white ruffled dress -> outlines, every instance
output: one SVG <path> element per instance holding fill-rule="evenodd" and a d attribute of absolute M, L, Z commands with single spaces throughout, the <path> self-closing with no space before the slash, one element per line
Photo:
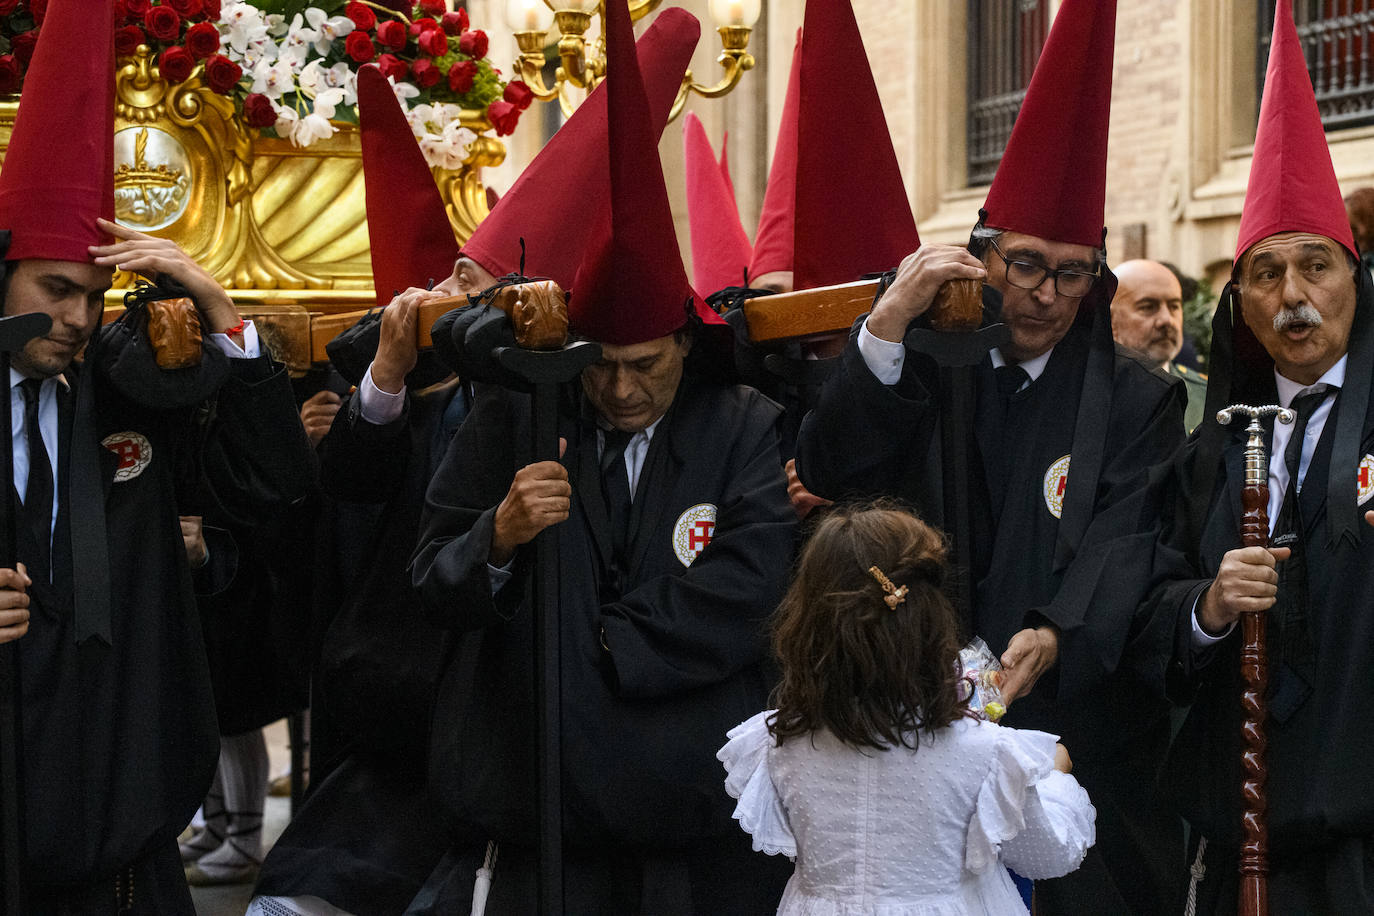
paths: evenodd
<path fill-rule="evenodd" d="M 1042 732 L 1013 729 L 974 719 L 962 719 L 921 740 L 919 751 L 904 748 L 858 751 L 824 731 L 788 740 L 779 748 L 766 723 L 771 711 L 762 712 L 733 729 L 717 755 L 726 767 L 726 790 L 739 801 L 733 815 L 753 838 L 754 850 L 793 857 L 797 865 L 777 912 L 810 916 L 961 916 L 1027 913 L 1006 868 L 1032 879 L 1059 877 L 1076 869 L 1095 838 L 1095 812 L 1084 789 L 1072 777 L 1053 769 L 1056 737 Z"/>

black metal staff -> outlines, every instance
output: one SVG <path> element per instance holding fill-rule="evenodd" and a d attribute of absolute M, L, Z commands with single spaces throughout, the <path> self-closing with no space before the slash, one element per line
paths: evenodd
<path fill-rule="evenodd" d="M 5 916 L 23 916 L 26 912 L 22 870 L 24 855 L 24 825 L 22 779 L 22 743 L 20 662 L 17 641 L 0 645 L 0 854 L 4 886 L 3 899 Z M 28 313 L 0 319 L 0 376 L 5 382 L 6 395 L 0 399 L 0 473 L 0 485 L 4 491 L 4 516 L 0 523 L 0 567 L 14 569 L 17 564 L 16 522 L 19 509 L 14 486 L 11 396 L 9 391 L 10 354 L 22 349 L 28 341 L 48 333 L 52 323 L 48 314 Z"/>
<path fill-rule="evenodd" d="M 535 576 L 532 584 L 535 636 L 535 695 L 537 699 L 539 851 L 538 913 L 551 914 L 563 913 L 561 770 L 561 652 L 558 601 L 559 586 L 557 532 L 547 528 L 535 538 Z M 493 355 L 503 367 L 533 385 L 532 409 L 533 461 L 559 460 L 557 413 L 559 387 L 577 377 L 582 370 L 601 358 L 601 345 L 585 341 L 571 343 L 558 350 L 538 350 L 509 347 L 498 348 Z"/>

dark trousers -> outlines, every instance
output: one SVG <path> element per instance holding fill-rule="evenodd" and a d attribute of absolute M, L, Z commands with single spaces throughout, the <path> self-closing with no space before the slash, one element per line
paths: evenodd
<path fill-rule="evenodd" d="M 81 887 L 32 885 L 28 889 L 28 916 L 196 916 L 184 874 L 184 868 L 175 839 L 160 844 L 114 876 Z"/>
<path fill-rule="evenodd" d="M 1367 916 L 1374 911 L 1374 837 L 1347 837 L 1323 847 L 1287 857 L 1271 857 L 1268 885 L 1269 911 L 1277 916 Z M 1209 843 L 1199 851 L 1203 838 L 1194 835 L 1189 847 L 1190 881 L 1185 893 L 1192 896 L 1197 916 L 1229 916 L 1236 912 L 1239 885 L 1238 850 Z"/>
<path fill-rule="evenodd" d="M 681 851 L 664 852 L 617 848 L 565 851 L 563 912 L 583 916 L 696 916 L 753 916 L 775 912 L 793 867 L 790 859 L 752 852 L 750 837 L 741 830 L 738 835 L 703 841 Z M 432 916 L 470 912 L 474 877 L 483 860 L 485 848 L 453 849 L 407 911 L 407 916 Z M 532 848 L 504 843 L 500 846 L 486 911 L 489 916 L 523 916 L 537 913 L 537 858 Z"/>

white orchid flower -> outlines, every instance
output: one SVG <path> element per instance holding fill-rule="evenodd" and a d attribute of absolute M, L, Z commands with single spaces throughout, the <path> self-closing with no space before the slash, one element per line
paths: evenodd
<path fill-rule="evenodd" d="M 316 36 L 314 40 L 314 47 L 317 53 L 324 56 L 329 54 L 334 41 L 345 37 L 355 29 L 355 25 L 351 19 L 345 16 L 329 17 L 325 11 L 316 7 L 309 7 L 304 12 L 305 17 Z"/>
<path fill-rule="evenodd" d="M 292 108 L 288 106 L 281 106 L 273 102 L 273 106 L 278 116 L 274 126 L 276 133 L 283 138 L 293 138 L 299 119 L 298 113 Z"/>
<path fill-rule="evenodd" d="M 343 102 L 343 89 L 332 88 L 323 90 L 314 95 L 312 105 L 314 113 L 328 119 L 335 117 L 337 106 Z"/>
<path fill-rule="evenodd" d="M 264 60 L 259 62 L 252 72 L 253 82 L 249 91 L 262 94 L 275 101 L 283 94 L 296 88 L 294 72 L 290 66 L 280 61 L 274 62 Z"/>
<path fill-rule="evenodd" d="M 268 29 L 269 34 L 279 37 L 285 34 L 287 30 L 287 24 L 284 15 L 279 13 L 269 13 L 264 17 L 264 21 Z"/>
<path fill-rule="evenodd" d="M 296 124 L 291 137 L 293 144 L 303 147 L 313 144 L 316 140 L 329 138 L 336 132 L 332 123 L 320 113 L 316 112 L 299 119 Z"/>
<path fill-rule="evenodd" d="M 419 91 L 418 87 L 408 81 L 404 81 L 398 84 L 393 76 L 388 76 L 387 79 L 398 101 L 405 107 L 408 100 L 419 95 Z"/>
<path fill-rule="evenodd" d="M 248 3 L 234 3 L 223 7 L 218 25 L 221 35 L 228 47 L 242 55 L 253 42 L 267 39 L 267 28 L 266 23 L 260 11 Z"/>

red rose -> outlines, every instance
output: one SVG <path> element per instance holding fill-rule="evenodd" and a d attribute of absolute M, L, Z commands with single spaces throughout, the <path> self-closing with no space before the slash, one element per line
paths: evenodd
<path fill-rule="evenodd" d="M 381 54 L 377 60 L 377 65 L 384 77 L 389 77 L 398 82 L 405 79 L 409 73 L 409 65 L 404 61 L 391 54 Z"/>
<path fill-rule="evenodd" d="M 418 44 L 421 51 L 433 57 L 439 57 L 449 52 L 448 39 L 442 30 L 436 28 L 422 33 L 419 37 Z"/>
<path fill-rule="evenodd" d="M 427 89 L 438 83 L 443 74 L 430 58 L 419 58 L 412 66 L 412 77 L 415 83 L 422 89 Z"/>
<path fill-rule="evenodd" d="M 36 26 L 40 26 L 45 18 L 48 4 L 48 0 L 28 0 L 28 8 Z"/>
<path fill-rule="evenodd" d="M 217 28 L 214 24 L 207 22 L 201 22 L 191 26 L 187 31 L 184 42 L 187 49 L 197 59 L 204 59 L 217 53 L 220 49 L 220 36 Z"/>
<path fill-rule="evenodd" d="M 12 54 L 0 55 L 0 93 L 11 94 L 19 91 L 22 79 L 22 72 L 18 63 Z"/>
<path fill-rule="evenodd" d="M 356 29 L 368 31 L 372 30 L 376 24 L 376 15 L 371 9 L 356 1 L 345 4 L 344 13 L 354 24 Z"/>
<path fill-rule="evenodd" d="M 168 6 L 156 6 L 148 10 L 145 20 L 148 33 L 154 38 L 163 41 L 175 41 L 180 34 L 181 24 L 181 18 L 177 12 Z"/>
<path fill-rule="evenodd" d="M 409 25 L 409 34 L 413 37 L 417 37 L 425 32 L 440 28 L 439 23 L 435 19 L 426 17 L 415 20 Z"/>
<path fill-rule="evenodd" d="M 463 94 L 471 90 L 478 72 L 477 64 L 469 60 L 463 60 L 455 63 L 448 70 L 448 86 L 454 93 Z"/>
<path fill-rule="evenodd" d="M 11 51 L 18 62 L 23 66 L 27 67 L 31 59 L 37 40 L 37 29 L 19 34 L 10 38 Z"/>
<path fill-rule="evenodd" d="M 150 0 L 124 0 L 125 6 L 129 17 L 139 19 L 143 19 L 147 14 L 150 8 Z"/>
<path fill-rule="evenodd" d="M 460 39 L 460 51 L 464 54 L 475 59 L 486 57 L 489 42 L 486 33 L 481 30 L 472 30 L 463 33 Z"/>
<path fill-rule="evenodd" d="M 7 16 L 14 12 L 18 4 L 18 0 L 0 0 L 0 16 Z"/>
<path fill-rule="evenodd" d="M 202 7 L 201 0 L 161 0 L 161 2 L 175 10 L 179 15 L 186 19 L 192 19 L 202 12 Z"/>
<path fill-rule="evenodd" d="M 201 0 L 201 4 L 202 12 L 207 21 L 218 22 L 221 16 L 221 5 L 220 0 Z"/>
<path fill-rule="evenodd" d="M 451 36 L 459 36 L 465 29 L 467 24 L 463 14 L 459 12 L 446 12 L 441 19 L 441 27 L 445 33 Z"/>
<path fill-rule="evenodd" d="M 388 20 L 377 27 L 376 34 L 377 40 L 383 45 L 393 50 L 400 50 L 404 48 L 408 39 L 406 28 L 402 23 L 396 20 Z"/>
<path fill-rule="evenodd" d="M 448 10 L 444 0 L 419 0 L 416 10 L 426 15 L 436 17 L 440 17 Z"/>
<path fill-rule="evenodd" d="M 505 100 L 498 100 L 491 103 L 486 114 L 500 136 L 510 135 L 514 130 L 520 117 L 520 109 Z"/>
<path fill-rule="evenodd" d="M 114 0 L 114 23 L 121 23 L 128 16 L 127 6 L 124 0 Z M 5 2 L 0 4 L 0 14 L 7 14 L 14 8 L 15 3 L 10 0 L 5 0 Z"/>
<path fill-rule="evenodd" d="M 258 93 L 250 93 L 245 99 L 243 105 L 243 117 L 248 126 L 256 128 L 265 128 L 274 126 L 277 120 L 277 114 L 271 102 L 265 95 Z"/>
<path fill-rule="evenodd" d="M 204 70 L 207 82 L 212 91 L 221 94 L 228 94 L 239 82 L 243 74 L 242 67 L 222 54 L 215 54 L 206 61 Z"/>
<path fill-rule="evenodd" d="M 133 25 L 128 25 L 115 30 L 114 41 L 115 51 L 118 56 L 131 56 L 140 44 L 145 44 L 147 40 L 143 30 Z"/>
<path fill-rule="evenodd" d="M 185 48 L 178 46 L 172 46 L 164 50 L 158 58 L 158 68 L 162 79 L 169 83 L 175 84 L 183 82 L 188 79 L 195 66 L 195 59 Z"/>
<path fill-rule="evenodd" d="M 514 105 L 521 111 L 527 110 L 534 98 L 533 92 L 525 82 L 516 80 L 507 84 L 503 93 L 504 100 Z"/>
<path fill-rule="evenodd" d="M 375 49 L 371 38 L 363 31 L 355 30 L 348 35 L 345 40 L 345 51 L 352 60 L 358 63 L 367 63 L 375 57 Z"/>

